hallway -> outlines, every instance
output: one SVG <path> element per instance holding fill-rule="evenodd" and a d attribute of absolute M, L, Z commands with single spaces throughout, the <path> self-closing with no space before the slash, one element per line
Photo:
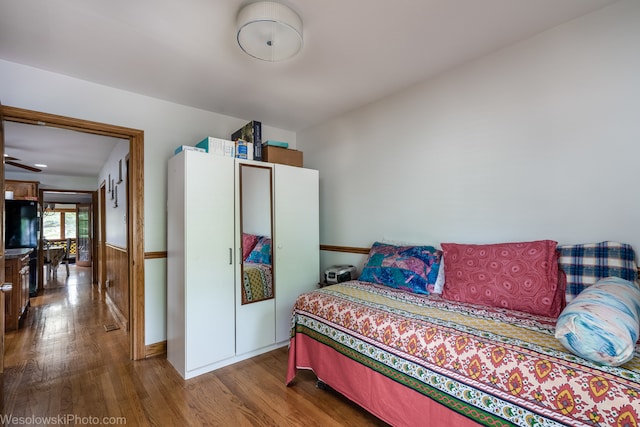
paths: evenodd
<path fill-rule="evenodd" d="M 126 332 L 121 329 L 106 333 L 104 325 L 116 322 L 105 301 L 105 294 L 91 283 L 91 268 L 70 264 L 70 276 L 67 276 L 64 265 L 59 267 L 57 278 L 45 283 L 45 291 L 30 299 L 31 306 L 20 329 L 5 334 L 5 351 L 4 404 L 2 413 L 17 416 L 47 415 L 82 411 L 99 389 L 95 382 L 105 375 L 114 363 L 125 363 L 129 361 L 129 342 Z"/>

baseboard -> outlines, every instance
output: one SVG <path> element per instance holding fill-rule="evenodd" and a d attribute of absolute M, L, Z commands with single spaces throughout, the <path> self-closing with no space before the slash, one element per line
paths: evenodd
<path fill-rule="evenodd" d="M 165 341 L 163 341 L 151 344 L 145 346 L 145 358 L 148 358 L 157 356 L 166 355 L 167 347 L 166 339 Z"/>
<path fill-rule="evenodd" d="M 192 370 L 184 373 L 184 379 L 186 380 L 208 372 L 214 371 L 223 367 L 231 365 L 245 360 L 289 345 L 289 340 L 278 343 L 269 345 L 260 349 L 241 354 L 242 355 L 235 355 L 230 357 Z M 177 368 L 175 369 L 182 375 L 181 370 Z M 173 360 L 168 361 L 173 365 Z M 184 363 L 183 359 L 180 363 Z M 184 365 L 182 365 L 182 366 L 184 370 Z"/>
<path fill-rule="evenodd" d="M 115 303 L 111 298 L 108 292 L 105 291 L 105 296 L 106 296 L 105 300 L 109 309 L 116 319 L 116 321 L 124 327 L 125 331 L 129 332 L 129 321 L 122 313 Z"/>

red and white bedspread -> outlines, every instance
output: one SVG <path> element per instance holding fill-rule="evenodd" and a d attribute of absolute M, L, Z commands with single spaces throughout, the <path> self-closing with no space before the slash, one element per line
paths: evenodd
<path fill-rule="evenodd" d="M 620 367 L 597 366 L 566 351 L 554 337 L 555 319 L 476 305 L 453 303 L 436 296 L 424 296 L 364 282 L 352 281 L 302 294 L 296 302 L 293 313 L 287 384 L 294 380 L 297 369 L 311 369 L 322 381 L 383 420 L 394 425 L 457 425 L 468 424 L 536 426 L 636 426 L 640 424 L 640 358 L 637 347 L 634 359 Z"/>

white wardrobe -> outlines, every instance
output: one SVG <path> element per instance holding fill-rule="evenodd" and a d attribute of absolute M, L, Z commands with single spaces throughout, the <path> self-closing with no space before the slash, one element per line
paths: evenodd
<path fill-rule="evenodd" d="M 317 287 L 319 275 L 319 206 L 318 171 L 271 163 L 248 161 L 185 150 L 170 159 L 168 174 L 167 255 L 167 358 L 180 374 L 186 379 L 285 345 L 289 339 L 291 310 L 298 294 Z M 242 169 L 266 173 L 269 177 L 268 190 L 271 196 L 270 212 L 252 212 L 253 217 L 258 214 L 271 215 L 273 283 L 275 297 L 243 305 L 241 300 L 242 284 L 242 220 L 250 216 L 249 212 L 240 213 L 242 196 L 240 175 Z M 244 190 L 246 195 L 249 180 L 245 179 Z"/>

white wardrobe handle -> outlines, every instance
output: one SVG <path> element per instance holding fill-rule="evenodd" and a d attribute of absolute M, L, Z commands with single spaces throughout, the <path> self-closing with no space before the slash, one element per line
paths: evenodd
<path fill-rule="evenodd" d="M 232 256 L 233 258 L 232 252 L 232 248 L 229 248 L 229 265 L 232 265 Z"/>

